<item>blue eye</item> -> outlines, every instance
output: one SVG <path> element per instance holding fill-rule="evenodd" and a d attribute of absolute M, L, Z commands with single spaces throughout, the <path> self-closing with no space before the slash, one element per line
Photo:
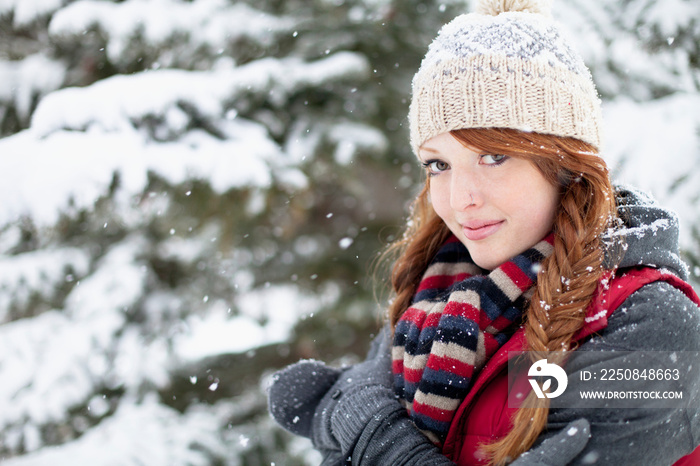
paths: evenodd
<path fill-rule="evenodd" d="M 508 157 L 508 156 L 500 154 L 485 154 L 481 156 L 481 163 L 488 165 L 498 165 L 504 162 Z"/>
<path fill-rule="evenodd" d="M 429 160 L 421 164 L 428 170 L 428 172 L 432 175 L 441 173 L 449 168 L 449 164 L 443 161 L 437 160 Z"/>

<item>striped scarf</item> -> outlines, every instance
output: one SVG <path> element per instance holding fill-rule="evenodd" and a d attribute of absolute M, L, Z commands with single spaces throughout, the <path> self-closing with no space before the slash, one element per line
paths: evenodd
<path fill-rule="evenodd" d="M 522 314 L 528 299 L 532 294 L 539 263 L 553 251 L 553 235 L 550 234 L 535 246 L 485 275 L 483 270 L 473 263 L 465 246 L 452 235 L 440 249 L 426 270 L 410 306 L 404 313 L 396 325 L 392 352 L 393 368 L 396 393 L 419 429 L 438 446 L 442 445 L 459 404 L 467 395 L 478 372 L 492 355 L 510 338 L 521 322 Z"/>

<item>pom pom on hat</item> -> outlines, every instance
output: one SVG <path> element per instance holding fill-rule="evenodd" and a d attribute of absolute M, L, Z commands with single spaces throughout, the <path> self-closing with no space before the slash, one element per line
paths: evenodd
<path fill-rule="evenodd" d="M 480 14 L 496 16 L 505 12 L 515 12 L 536 13 L 551 17 L 551 0 L 479 0 L 475 11 Z"/>

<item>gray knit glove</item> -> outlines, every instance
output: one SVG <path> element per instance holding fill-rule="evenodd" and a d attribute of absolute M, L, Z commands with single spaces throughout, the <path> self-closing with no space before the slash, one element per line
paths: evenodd
<path fill-rule="evenodd" d="M 316 408 L 321 400 L 338 378 L 343 370 L 331 368 L 321 362 L 313 360 L 302 360 L 274 374 L 268 393 L 268 406 L 271 415 L 278 424 L 290 432 L 304 437 L 311 438 L 312 421 Z"/>
<path fill-rule="evenodd" d="M 358 365 L 341 369 L 330 368 L 320 361 L 302 360 L 274 374 L 268 392 L 268 403 L 270 414 L 278 424 L 294 434 L 310 438 L 313 444 L 324 456 L 324 464 L 342 464 L 350 451 L 354 442 L 373 413 L 366 403 L 365 394 L 372 395 L 370 399 L 377 405 L 382 400 L 395 404 L 396 409 L 403 409 L 393 395 L 393 379 L 390 352 L 391 340 L 389 327 L 385 327 L 373 341 L 366 360 Z M 359 400 L 360 408 L 354 406 Z M 360 390 L 364 394 L 358 396 Z M 347 426 L 344 418 L 348 420 Z"/>
<path fill-rule="evenodd" d="M 510 466 L 563 466 L 569 464 L 585 447 L 590 437 L 590 427 L 589 423 L 586 419 L 583 418 L 570 422 L 561 432 L 542 442 L 542 444 L 524 453 L 513 462 Z"/>
<path fill-rule="evenodd" d="M 316 409 L 312 423 L 312 440 L 315 446 L 328 448 L 331 444 L 345 455 L 351 454 L 355 443 L 367 425 L 381 412 L 385 413 L 403 409 L 394 393 L 391 354 L 391 331 L 386 325 L 376 338 L 367 360 L 354 366 L 342 374 L 322 399 Z"/>

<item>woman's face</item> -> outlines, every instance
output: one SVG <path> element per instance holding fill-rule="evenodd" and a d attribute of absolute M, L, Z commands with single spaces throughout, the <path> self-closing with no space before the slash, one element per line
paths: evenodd
<path fill-rule="evenodd" d="M 430 176 L 430 195 L 433 208 L 449 228 L 466 247 L 475 263 L 481 268 L 492 270 L 536 244 L 551 230 L 559 201 L 558 188 L 550 184 L 530 161 L 501 154 L 483 153 L 464 146 L 448 133 L 443 133 L 427 141 L 420 149 L 419 156 Z"/>

